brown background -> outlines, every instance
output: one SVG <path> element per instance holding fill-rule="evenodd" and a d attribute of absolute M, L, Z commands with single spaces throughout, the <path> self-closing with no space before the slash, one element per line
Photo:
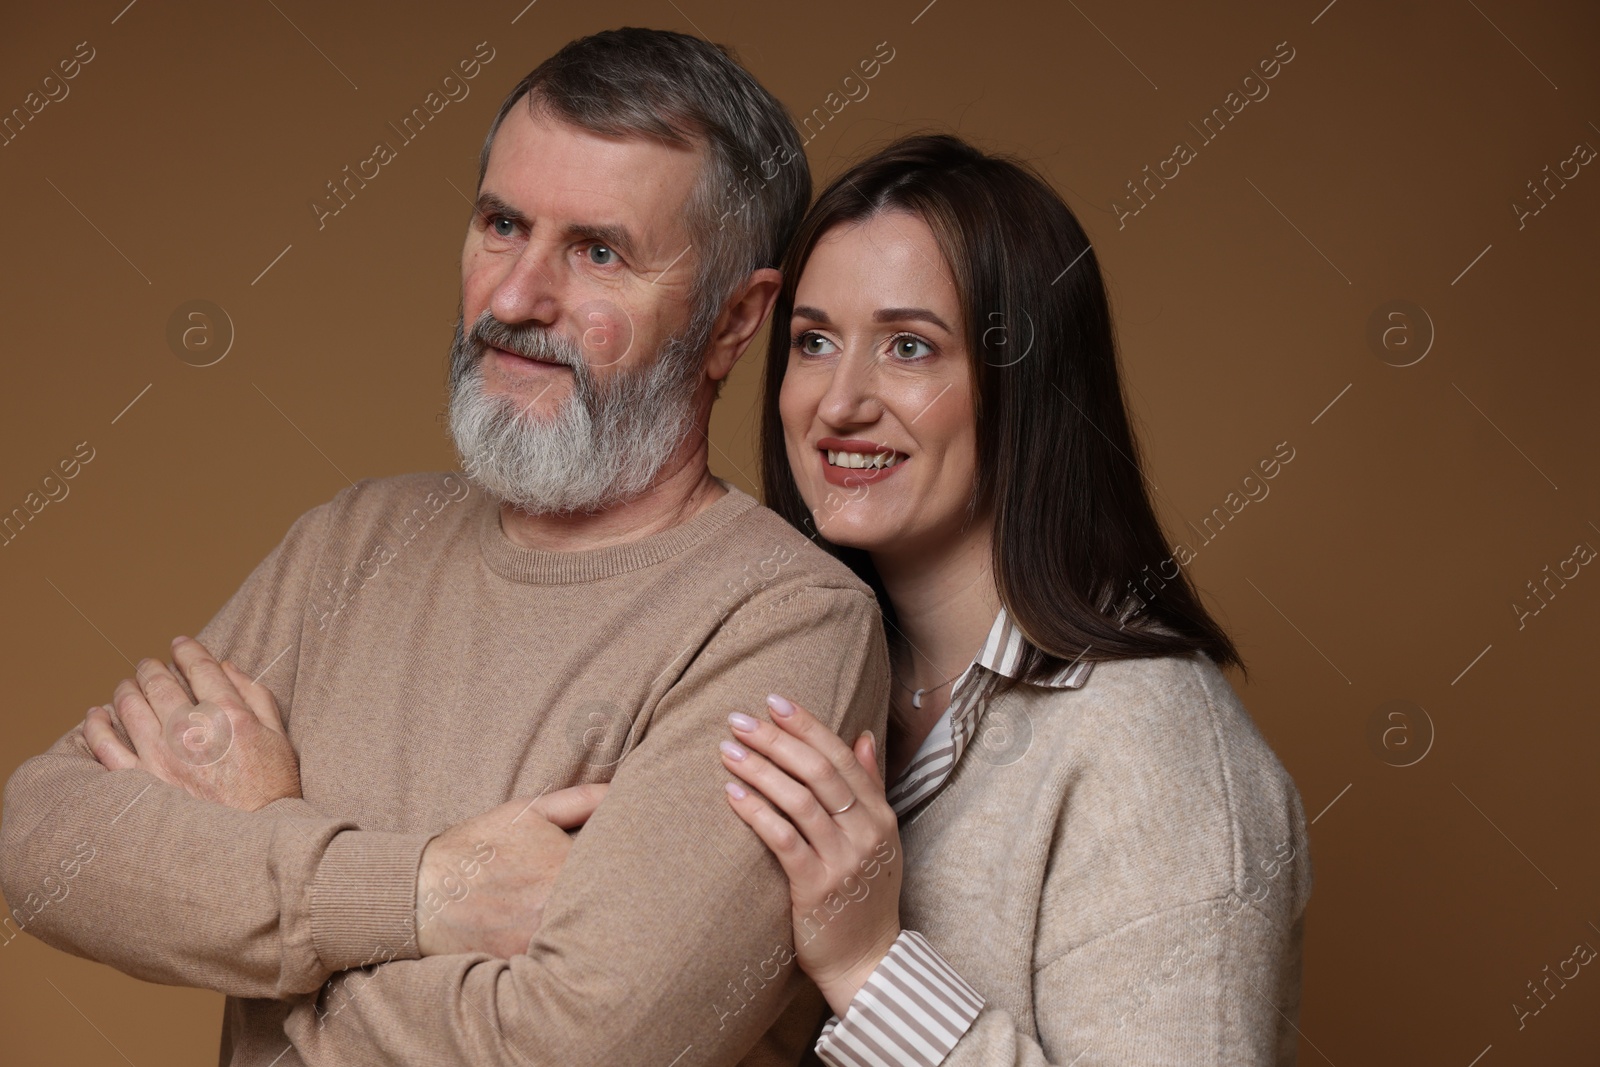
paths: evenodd
<path fill-rule="evenodd" d="M 729 46 L 797 114 L 819 106 L 885 40 L 895 57 L 808 147 L 822 181 L 865 146 L 921 127 L 945 128 L 1036 161 L 1081 216 L 1109 277 L 1132 397 L 1168 530 L 1181 539 L 1283 441 L 1296 456 L 1191 564 L 1253 670 L 1242 694 L 1315 815 L 1301 1050 L 1302 1063 L 1500 1065 L 1597 1062 L 1600 976 L 1587 968 L 1519 1031 L 1513 1002 L 1536 1006 L 1525 984 L 1600 937 L 1593 670 L 1600 574 L 1587 567 L 1520 629 L 1511 603 L 1583 541 L 1599 548 L 1593 331 L 1600 168 L 1587 166 L 1520 230 L 1510 203 L 1582 141 L 1600 147 L 1595 9 L 1575 2 L 1135 4 L 952 1 L 778 5 L 682 0 L 391 5 L 111 3 L 31 8 L 0 40 L 0 109 L 10 110 L 84 39 L 96 56 L 0 155 L 6 356 L 0 410 L 0 512 L 19 505 L 84 440 L 95 457 L 0 553 L 5 693 L 0 772 L 43 749 L 175 633 L 195 633 L 299 515 L 352 479 L 453 465 L 442 415 L 445 359 L 459 297 L 458 259 L 482 134 L 507 88 L 567 39 L 605 27 L 640 24 L 700 33 Z M 0 1039 L 6 1063 L 214 1063 L 222 1001 L 213 994 L 145 985 L 21 937 L 0 949 Z M 358 159 L 484 40 L 497 55 L 454 102 L 319 231 L 309 202 Z M 169 315 L 197 297 L 224 307 L 236 334 L 226 359 L 204 369 L 184 364 L 165 339 Z M 717 409 L 715 469 L 750 490 L 754 352 Z M 1190 129 L 1285 40 L 1296 56 L 1210 145 Z M 1119 230 L 1111 203 L 1182 138 L 1199 156 Z M 1369 344 L 1369 318 L 1395 298 L 1420 304 L 1437 335 L 1426 355 L 1423 317 L 1411 311 L 1409 349 Z M 1391 700 L 1412 701 L 1407 717 L 1370 725 Z"/>

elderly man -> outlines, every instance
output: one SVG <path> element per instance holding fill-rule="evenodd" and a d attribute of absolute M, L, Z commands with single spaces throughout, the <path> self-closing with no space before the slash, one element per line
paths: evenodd
<path fill-rule="evenodd" d="M 174 668 L 146 659 L 109 705 L 15 773 L 6 787 L 1 875 L 13 926 L 138 977 L 228 993 L 222 1061 L 233 1064 L 774 1064 L 799 1062 L 826 1008 L 792 962 L 788 883 L 765 847 L 726 806 L 716 748 L 730 712 L 757 713 L 774 690 L 825 712 L 845 737 L 883 729 L 889 672 L 875 602 L 865 585 L 751 498 L 708 473 L 706 428 L 715 393 L 773 305 L 779 256 L 810 194 L 799 138 L 782 107 L 720 49 L 680 34 L 622 29 L 573 42 L 536 69 L 506 99 L 485 142 L 477 201 L 463 251 L 462 314 L 451 354 L 450 424 L 466 472 L 363 480 L 306 513 L 195 640 L 174 641 Z M 580 823 L 592 804 L 564 787 L 610 780 L 609 794 L 574 840 L 553 826 Z"/>

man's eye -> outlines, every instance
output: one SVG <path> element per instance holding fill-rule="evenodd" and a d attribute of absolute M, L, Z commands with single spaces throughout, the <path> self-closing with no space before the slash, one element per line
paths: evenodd
<path fill-rule="evenodd" d="M 589 246 L 589 256 L 592 262 L 601 266 L 610 265 L 615 262 L 616 253 L 607 246 L 599 244 Z"/>
<path fill-rule="evenodd" d="M 931 354 L 933 350 L 931 345 L 922 339 L 911 336 L 903 336 L 895 339 L 893 343 L 893 352 L 896 357 L 903 359 L 915 359 Z"/>
<path fill-rule="evenodd" d="M 511 220 L 503 216 L 496 215 L 489 218 L 489 225 L 496 235 L 502 237 L 510 237 L 514 231 L 515 225 Z M 501 229 L 502 225 L 506 229 Z"/>

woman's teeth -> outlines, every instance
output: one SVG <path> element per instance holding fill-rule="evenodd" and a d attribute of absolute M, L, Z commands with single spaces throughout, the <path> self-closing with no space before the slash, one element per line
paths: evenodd
<path fill-rule="evenodd" d="M 870 468 L 879 469 L 893 466 L 905 457 L 896 452 L 864 453 L 827 450 L 827 461 L 832 466 L 859 469 Z"/>

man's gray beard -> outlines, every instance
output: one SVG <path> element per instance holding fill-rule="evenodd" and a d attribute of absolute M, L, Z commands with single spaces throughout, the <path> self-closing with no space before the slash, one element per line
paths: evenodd
<path fill-rule="evenodd" d="M 651 365 L 634 370 L 617 367 L 607 379 L 597 379 L 574 342 L 544 327 L 505 325 L 486 310 L 477 320 L 470 340 L 459 317 L 451 352 L 450 429 L 467 478 L 484 491 L 531 514 L 591 512 L 612 506 L 645 492 L 694 428 L 699 374 L 712 323 L 697 313 L 685 331 L 664 341 Z M 488 345 L 572 368 L 574 390 L 550 418 L 526 415 L 530 403 L 485 392 L 481 358 Z"/>

